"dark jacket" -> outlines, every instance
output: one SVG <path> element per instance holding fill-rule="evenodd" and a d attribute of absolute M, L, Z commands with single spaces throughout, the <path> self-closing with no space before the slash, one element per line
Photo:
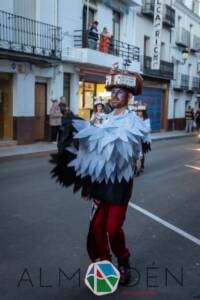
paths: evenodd
<path fill-rule="evenodd" d="M 88 31 L 88 39 L 91 39 L 97 41 L 99 39 L 98 34 L 98 29 L 92 25 Z"/>
<path fill-rule="evenodd" d="M 194 118 L 194 114 L 192 109 L 187 109 L 185 113 L 185 116 L 186 120 L 193 120 Z"/>

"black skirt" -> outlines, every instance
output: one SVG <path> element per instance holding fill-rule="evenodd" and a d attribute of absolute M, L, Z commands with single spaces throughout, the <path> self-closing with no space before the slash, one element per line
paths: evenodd
<path fill-rule="evenodd" d="M 150 150 L 151 152 L 151 143 L 145 142 L 146 143 L 142 143 L 142 153 L 145 154 L 149 152 Z"/>

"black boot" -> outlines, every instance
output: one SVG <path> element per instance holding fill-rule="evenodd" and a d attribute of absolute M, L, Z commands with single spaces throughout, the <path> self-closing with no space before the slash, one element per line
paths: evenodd
<path fill-rule="evenodd" d="M 119 284 L 124 285 L 128 285 L 130 283 L 131 277 L 131 270 L 130 266 L 129 257 L 126 257 L 122 259 L 118 259 L 118 267 L 120 274 L 120 279 Z"/>

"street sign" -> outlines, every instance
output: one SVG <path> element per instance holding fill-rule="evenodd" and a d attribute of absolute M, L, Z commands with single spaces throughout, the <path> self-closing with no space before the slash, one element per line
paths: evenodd
<path fill-rule="evenodd" d="M 163 1 L 161 0 L 155 0 L 154 9 L 154 13 L 153 30 L 152 49 L 152 63 L 151 68 L 156 70 L 160 69 L 160 57 L 161 43 L 162 29 L 162 25 L 163 7 Z"/>

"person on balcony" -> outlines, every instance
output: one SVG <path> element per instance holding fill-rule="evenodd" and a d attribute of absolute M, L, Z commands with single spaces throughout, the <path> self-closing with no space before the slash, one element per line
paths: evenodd
<path fill-rule="evenodd" d="M 97 48 L 97 43 L 99 38 L 98 33 L 98 21 L 94 21 L 88 31 L 88 47 L 91 49 L 96 50 Z"/>
<path fill-rule="evenodd" d="M 109 41 L 109 46 L 108 53 L 110 54 L 114 54 L 115 53 L 114 44 L 114 37 L 112 34 Z"/>
<path fill-rule="evenodd" d="M 104 27 L 102 33 L 100 34 L 100 38 L 99 49 L 101 52 L 108 53 L 110 41 L 110 37 L 107 27 Z"/>

